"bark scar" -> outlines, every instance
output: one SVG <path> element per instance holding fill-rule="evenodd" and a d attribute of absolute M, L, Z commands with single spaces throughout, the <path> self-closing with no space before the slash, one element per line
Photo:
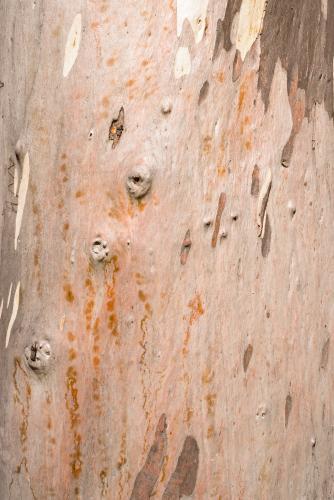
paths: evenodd
<path fill-rule="evenodd" d="M 112 148 L 114 149 L 118 144 L 124 130 L 124 110 L 123 106 L 122 106 L 119 111 L 118 117 L 115 119 L 113 119 L 109 128 L 109 140 L 112 141 Z"/>

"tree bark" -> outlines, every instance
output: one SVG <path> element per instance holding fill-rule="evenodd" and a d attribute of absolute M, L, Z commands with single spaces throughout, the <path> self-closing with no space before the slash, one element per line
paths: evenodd
<path fill-rule="evenodd" d="M 325 0 L 258 0 L 80 1 L 11 0 L 0 4 L 1 70 L 1 219 L 0 326 L 1 330 L 0 499 L 179 499 L 327 499 L 334 498 L 332 336 L 334 326 L 333 127 L 334 4 Z"/>

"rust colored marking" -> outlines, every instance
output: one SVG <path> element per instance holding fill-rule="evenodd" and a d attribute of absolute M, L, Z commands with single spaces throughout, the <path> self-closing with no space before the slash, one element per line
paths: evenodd
<path fill-rule="evenodd" d="M 125 108 L 121 107 L 117 118 L 112 120 L 109 130 L 109 140 L 112 141 L 112 148 L 114 149 L 117 145 L 120 140 L 121 137 L 124 130 L 124 109 Z"/>
<path fill-rule="evenodd" d="M 78 432 L 78 428 L 80 421 L 78 397 L 77 380 L 77 370 L 72 366 L 70 366 L 67 371 L 66 382 L 66 386 L 67 390 L 65 395 L 66 407 L 69 413 L 70 421 L 70 427 L 73 432 L 73 451 L 70 455 L 70 466 L 72 471 L 72 475 L 76 478 L 80 475 L 82 467 L 81 448 L 81 436 Z"/>
<path fill-rule="evenodd" d="M 260 171 L 258 165 L 255 165 L 253 171 L 252 176 L 251 191 L 251 195 L 257 197 L 259 194 L 259 181 Z"/>
<path fill-rule="evenodd" d="M 162 414 L 160 418 L 156 429 L 154 442 L 153 443 L 148 454 L 145 464 L 136 477 L 130 500 L 148 500 L 152 493 L 155 485 L 159 477 L 165 458 L 167 446 L 167 442 L 166 427 L 167 429 L 166 415 Z"/>
<path fill-rule="evenodd" d="M 177 462 L 177 466 L 170 479 L 161 500 L 174 499 L 179 499 L 184 495 L 188 496 L 193 494 L 196 484 L 199 461 L 199 448 L 197 442 L 193 436 L 187 436 L 184 442 L 182 450 Z"/>
<path fill-rule="evenodd" d="M 71 303 L 74 301 L 74 297 L 75 298 L 71 288 L 71 285 L 67 284 L 68 285 L 64 285 L 63 290 L 64 288 L 65 296 L 66 300 Z"/>
<path fill-rule="evenodd" d="M 212 248 L 215 248 L 216 246 L 219 232 L 222 214 L 225 207 L 226 201 L 226 195 L 225 193 L 221 193 L 219 198 L 217 211 L 215 220 L 214 229 L 214 230 L 211 243 Z"/>
<path fill-rule="evenodd" d="M 253 354 L 253 346 L 250 344 L 249 344 L 246 349 L 244 353 L 243 362 L 243 367 L 245 374 L 247 370 Z"/>
<path fill-rule="evenodd" d="M 288 425 L 290 415 L 292 407 L 292 398 L 290 394 L 288 394 L 286 398 L 285 405 L 285 427 L 289 426 Z"/>
<path fill-rule="evenodd" d="M 187 230 L 181 247 L 180 260 L 181 264 L 185 266 L 192 243 L 191 239 L 190 238 L 190 230 Z"/>

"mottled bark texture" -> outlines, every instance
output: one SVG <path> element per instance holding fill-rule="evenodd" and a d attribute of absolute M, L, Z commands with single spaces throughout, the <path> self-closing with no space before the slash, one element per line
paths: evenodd
<path fill-rule="evenodd" d="M 0 499 L 172 499 L 261 500 L 334 499 L 333 426 L 334 233 L 333 218 L 334 153 L 333 100 L 334 2 L 325 0 L 139 0 L 126 2 L 119 0 L 10 0 L 0 2 L 0 95 L 1 117 L 0 158 L 0 263 Z"/>

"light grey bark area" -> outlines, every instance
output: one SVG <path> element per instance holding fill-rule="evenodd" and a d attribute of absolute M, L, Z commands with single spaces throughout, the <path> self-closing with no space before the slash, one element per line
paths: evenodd
<path fill-rule="evenodd" d="M 334 6 L 325 0 L 297 0 L 292 9 L 289 0 L 103 1 L 12 0 L 0 2 L 1 204 L 0 233 L 1 256 L 0 285 L 0 499 L 174 499 L 261 500 L 330 499 L 334 497 L 333 430 L 334 229 L 333 224 L 334 147 L 333 102 Z"/>

